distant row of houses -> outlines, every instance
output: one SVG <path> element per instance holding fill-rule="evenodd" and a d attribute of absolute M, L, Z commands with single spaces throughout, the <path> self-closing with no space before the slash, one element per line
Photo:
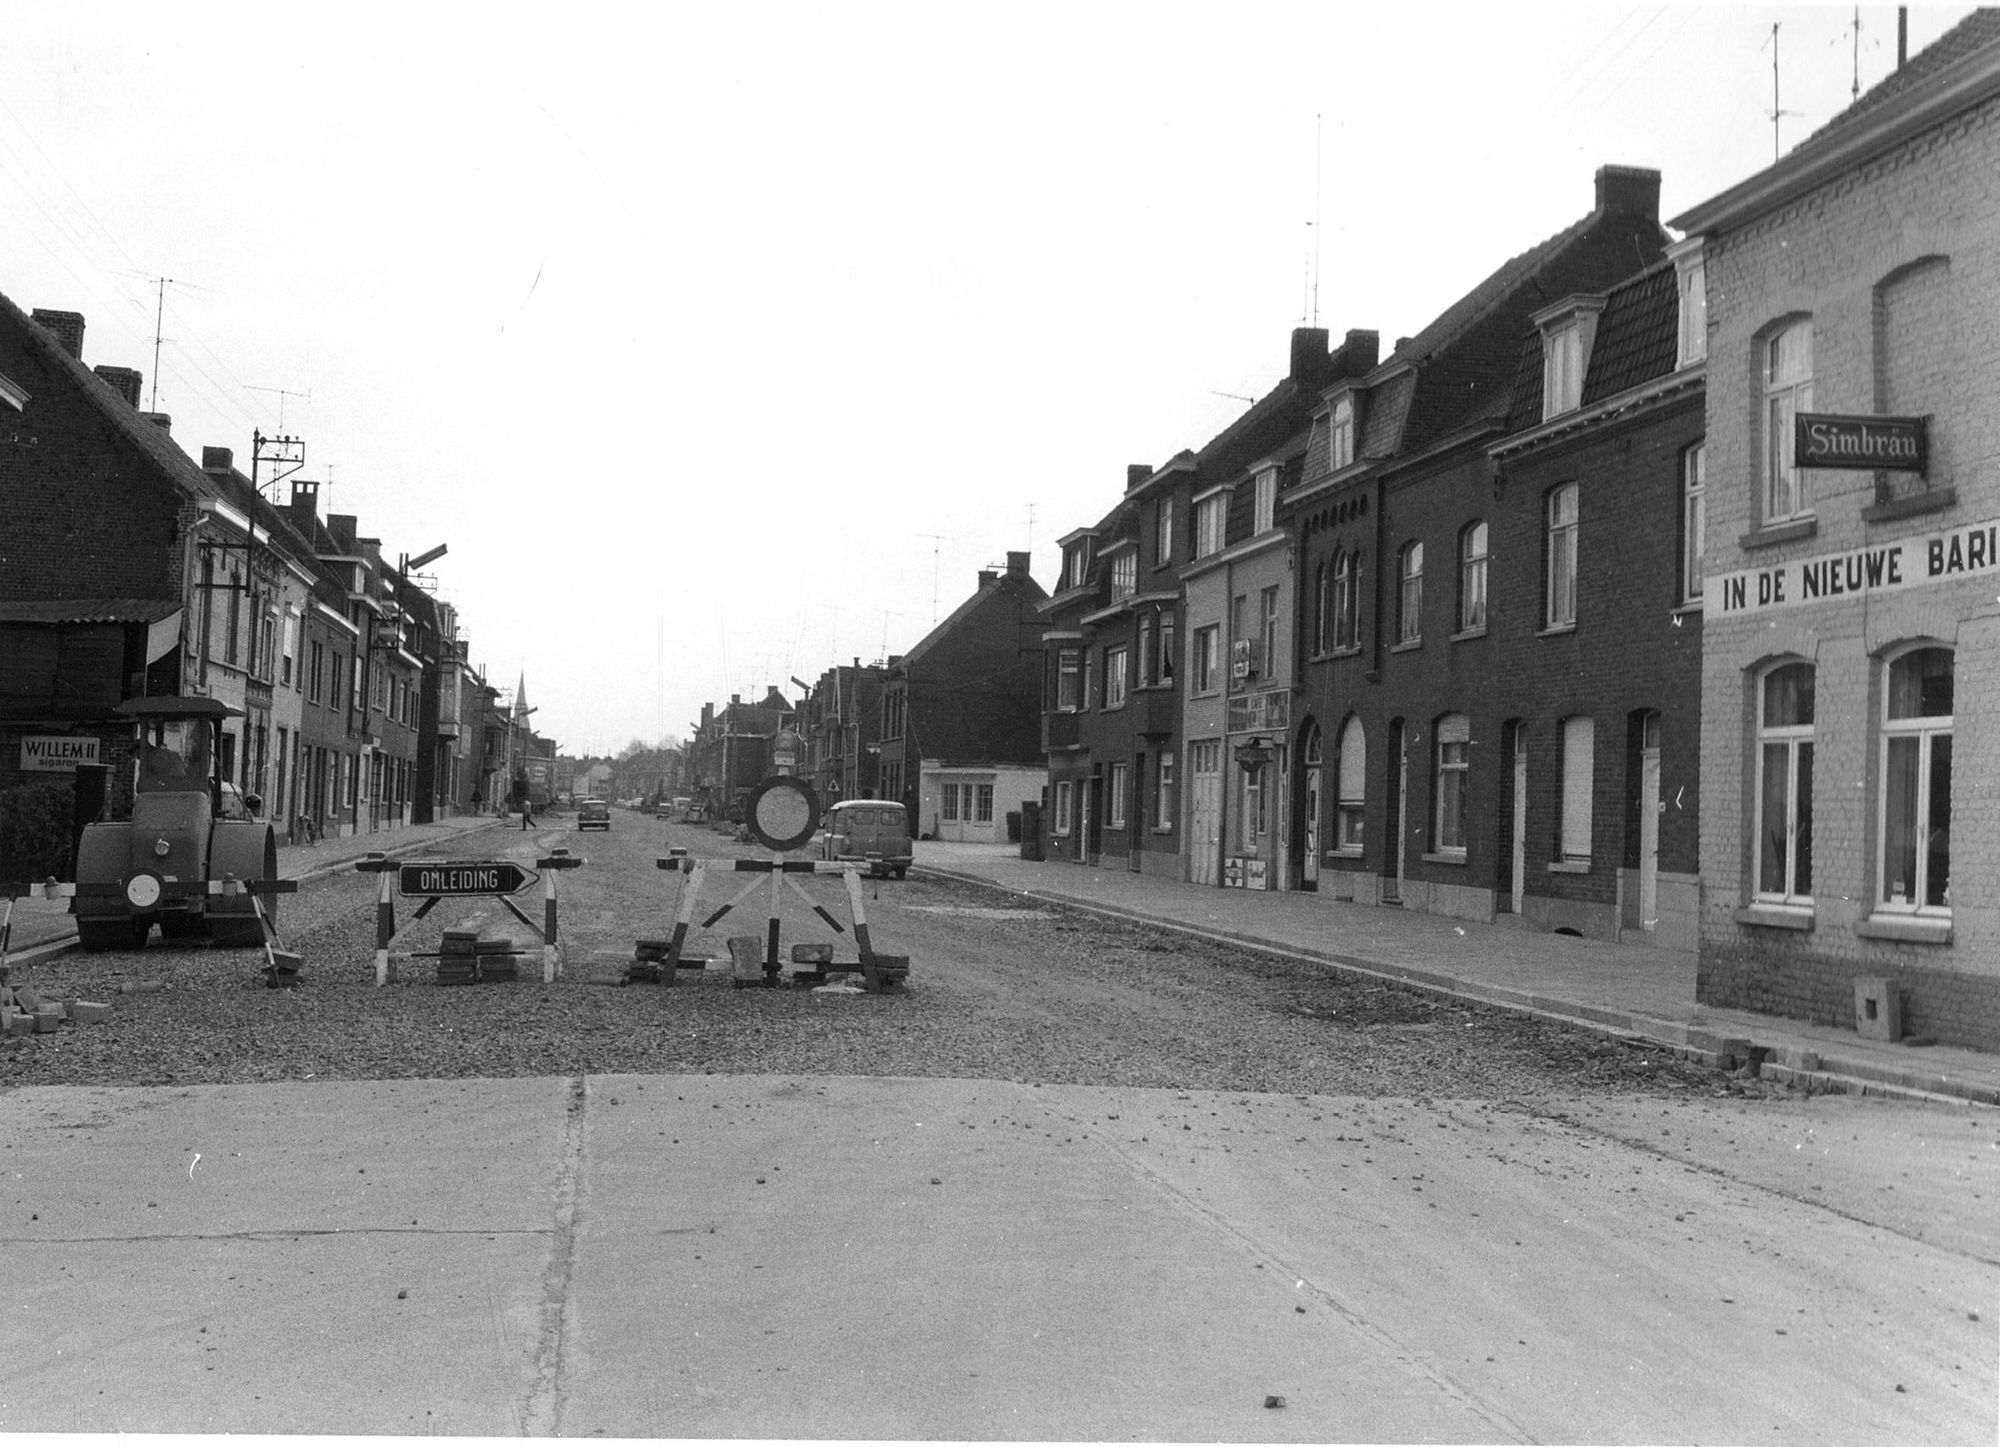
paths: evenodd
<path fill-rule="evenodd" d="M 1763 173 L 1661 225 L 1657 172 L 1607 165 L 1582 218 L 1507 262 L 1417 333 L 1384 348 L 1374 331 L 1297 328 L 1279 383 L 1202 447 L 1129 469 L 1110 507 L 1062 537 L 1061 577 L 1045 596 L 1018 555 L 907 656 L 829 670 L 792 705 L 775 691 L 759 707 L 825 794 L 897 797 L 929 838 L 1010 838 L 1049 858 L 1233 889 L 1283 891 L 1698 951 L 1700 1000 L 1843 1024 L 1890 988 L 1909 1034 L 2000 1049 L 2000 831 L 1990 825 L 1986 786 L 1999 776 L 2000 370 L 2000 13 L 1980 10 Z M 742 714 L 734 703 L 701 724 L 702 781 L 727 795 L 754 781 L 726 763 Z"/>
<path fill-rule="evenodd" d="M 171 417 L 141 409 L 142 375 L 132 368 L 84 363 L 85 318 L 67 310 L 23 311 L 0 295 L 0 790 L 97 769 L 111 810 L 129 806 L 132 724 L 115 710 L 128 697 L 182 693 L 220 699 L 232 708 L 221 742 L 223 771 L 284 833 L 361 834 L 490 806 L 522 787 L 547 795 L 555 749 L 531 731 L 523 692 L 505 702 L 472 661 L 452 607 L 432 594 L 412 560 L 361 534 L 356 516 L 319 512 L 317 483 L 295 479 L 296 440 L 255 438 L 248 476 L 228 447 L 203 447 L 198 463 L 171 437 Z"/>

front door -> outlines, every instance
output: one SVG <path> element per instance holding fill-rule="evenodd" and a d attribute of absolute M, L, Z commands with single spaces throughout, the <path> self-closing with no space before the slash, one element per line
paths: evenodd
<path fill-rule="evenodd" d="M 1514 734 L 1510 899 L 1512 911 L 1518 915 L 1523 911 L 1525 895 L 1528 797 L 1528 758 L 1526 729 L 1517 725 Z"/>
<path fill-rule="evenodd" d="M 1660 715 L 1652 711 L 1642 721 L 1641 785 L 1638 802 L 1640 818 L 1639 885 L 1639 928 L 1650 933 L 1656 928 L 1658 915 L 1657 896 L 1660 817 L 1663 809 L 1661 793 Z"/>
<path fill-rule="evenodd" d="M 1211 886 L 1216 885 L 1221 841 L 1222 809 L 1221 743 L 1218 739 L 1192 742 L 1188 749 L 1189 804 L 1188 829 L 1188 866 L 1190 882 Z"/>
<path fill-rule="evenodd" d="M 1301 889 L 1316 890 L 1319 871 L 1321 815 L 1322 762 L 1321 732 L 1315 723 L 1310 729 L 1304 746 L 1303 829 L 1301 871 Z"/>
<path fill-rule="evenodd" d="M 1407 832 L 1408 778 L 1406 733 L 1402 720 L 1395 720 L 1391 726 L 1391 818 L 1388 822 L 1392 847 L 1392 870 L 1385 882 L 1385 903 L 1400 903 L 1407 864 Z"/>

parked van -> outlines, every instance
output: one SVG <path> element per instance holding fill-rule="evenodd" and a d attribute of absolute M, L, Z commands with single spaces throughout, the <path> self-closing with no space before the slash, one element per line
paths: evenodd
<path fill-rule="evenodd" d="M 853 799 L 835 803 L 826 811 L 823 828 L 817 840 L 820 858 L 828 860 L 851 860 L 868 863 L 870 876 L 892 875 L 899 880 L 905 877 L 914 851 L 903 804 L 877 799 Z"/>

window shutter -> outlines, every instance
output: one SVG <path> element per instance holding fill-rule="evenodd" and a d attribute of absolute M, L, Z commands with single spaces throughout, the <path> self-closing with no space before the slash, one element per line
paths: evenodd
<path fill-rule="evenodd" d="M 1566 859 L 1587 859 L 1591 853 L 1592 779 L 1594 752 L 1594 720 L 1586 716 L 1564 719 L 1562 765 L 1563 775 L 1561 852 Z"/>

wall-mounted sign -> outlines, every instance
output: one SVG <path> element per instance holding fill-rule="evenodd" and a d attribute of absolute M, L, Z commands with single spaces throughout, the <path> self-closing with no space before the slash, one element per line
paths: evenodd
<path fill-rule="evenodd" d="M 1227 702 L 1226 728 L 1229 733 L 1254 732 L 1275 732 L 1282 735 L 1288 728 L 1290 695 L 1287 690 L 1272 690 L 1264 692 L 1231 696 Z"/>
<path fill-rule="evenodd" d="M 1824 554 L 1711 577 L 1704 583 L 1704 606 L 1711 619 L 1772 609 L 1831 602 L 1850 595 L 1887 593 L 2000 571 L 2000 519 L 1970 525 L 1939 534 L 1906 538 L 1840 553 Z"/>
<path fill-rule="evenodd" d="M 1869 416 L 1799 413 L 1794 418 L 1794 459 L 1797 467 L 1926 472 L 1928 462 L 1928 416 Z"/>
<path fill-rule="evenodd" d="M 95 737 L 65 736 L 26 736 L 21 741 L 21 769 L 25 772 L 73 772 L 80 765 L 94 765 L 100 763 L 100 740 Z"/>

